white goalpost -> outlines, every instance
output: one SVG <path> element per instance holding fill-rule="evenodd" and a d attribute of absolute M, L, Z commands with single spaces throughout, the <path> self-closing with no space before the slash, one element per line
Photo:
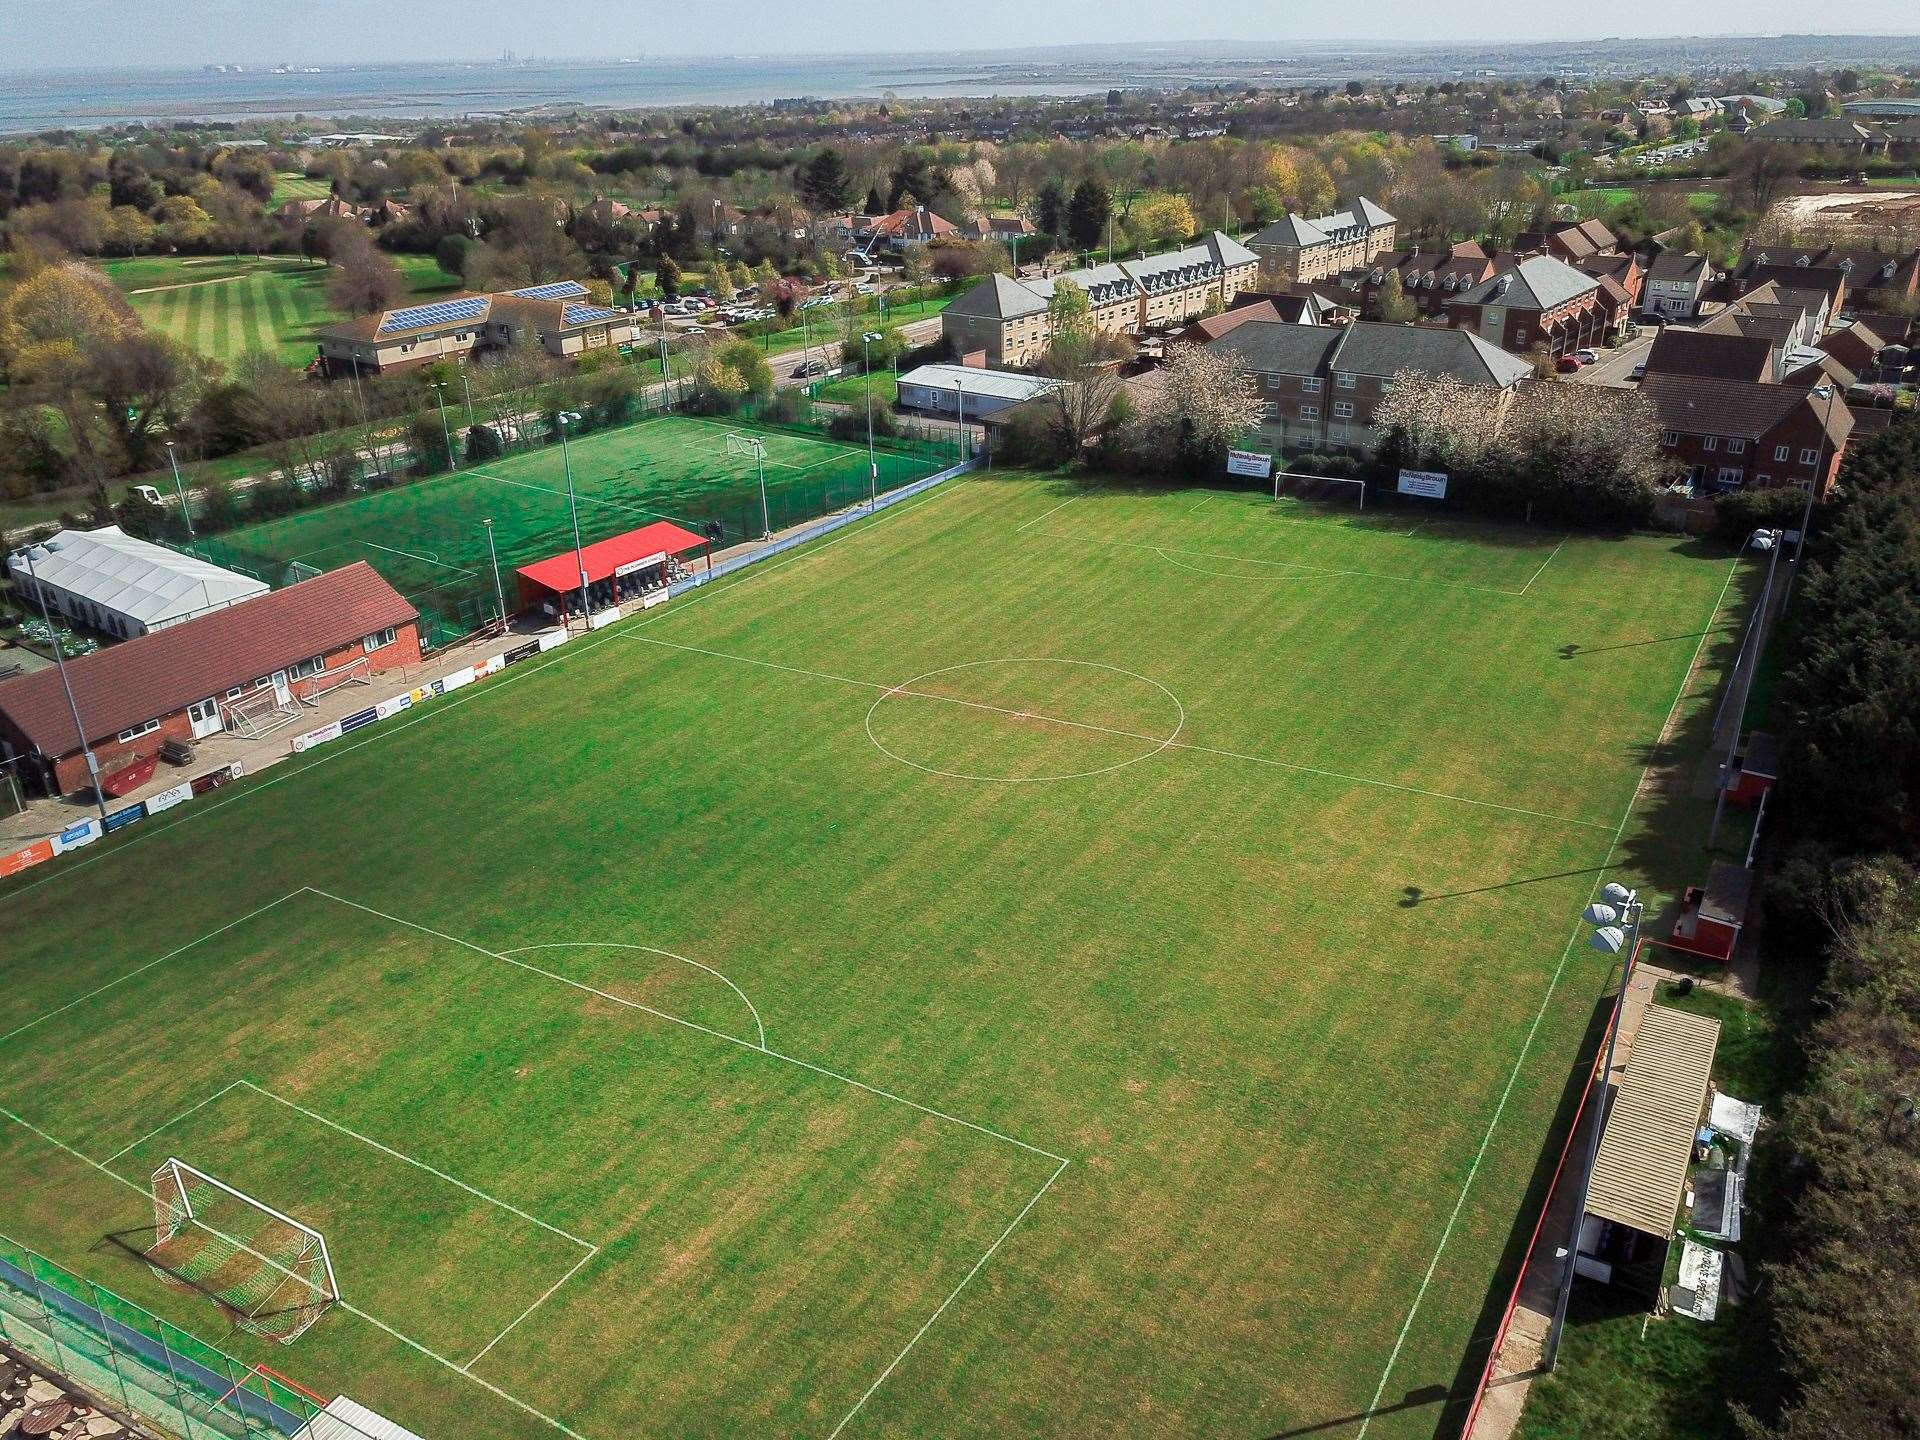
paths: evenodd
<path fill-rule="evenodd" d="M 225 1310 L 240 1328 L 289 1344 L 300 1336 L 340 1297 L 326 1238 L 318 1231 L 176 1157 L 170 1157 L 151 1174 L 155 1241 L 140 1253 L 159 1278 L 208 1297 Z"/>
<path fill-rule="evenodd" d="M 1333 477 L 1275 470 L 1273 497 L 1276 502 L 1284 497 L 1306 500 L 1341 503 L 1354 503 L 1357 510 L 1364 511 L 1366 484 L 1364 480 L 1351 477 Z"/>
<path fill-rule="evenodd" d="M 763 513 L 763 539 L 770 537 L 771 531 L 769 510 L 764 471 L 766 448 L 764 441 L 758 438 L 730 431 L 725 436 L 727 455 L 731 458 L 750 458 L 755 462 Z"/>

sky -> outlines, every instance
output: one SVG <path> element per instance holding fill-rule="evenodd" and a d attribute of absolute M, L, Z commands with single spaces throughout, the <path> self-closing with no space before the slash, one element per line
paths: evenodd
<path fill-rule="evenodd" d="M 1212 0 L 1193 6 L 1162 0 L 930 0 L 478 0 L 0 0 L 0 69 L 271 62 L 314 63 L 490 58 L 509 48 L 523 55 L 605 57 L 997 49 L 1090 41 L 1313 40 L 1393 39 L 1401 42 L 1596 38 L 1632 30 L 1647 12 L 1583 0 L 1319 0 Z M 1855 0 L 1844 8 L 1843 25 L 1823 25 L 1801 0 L 1746 0 L 1736 11 L 1689 10 L 1679 17 L 1697 33 L 1920 32 L 1920 7 L 1911 0 Z"/>

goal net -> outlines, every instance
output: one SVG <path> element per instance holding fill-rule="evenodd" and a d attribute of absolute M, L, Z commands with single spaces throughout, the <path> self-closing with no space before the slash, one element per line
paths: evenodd
<path fill-rule="evenodd" d="M 1366 485 L 1362 479 L 1346 477 L 1331 477 L 1292 472 L 1276 472 L 1274 497 L 1326 503 L 1364 511 Z"/>
<path fill-rule="evenodd" d="M 328 1247 L 321 1233 L 176 1158 L 169 1158 L 151 1174 L 155 1240 L 141 1253 L 156 1275 L 173 1285 L 202 1294 L 220 1305 L 240 1328 L 289 1344 L 306 1330 L 339 1298 Z"/>
<path fill-rule="evenodd" d="M 247 739 L 263 738 L 300 720 L 302 712 L 299 703 L 290 696 L 283 700 L 272 687 L 226 703 L 224 707 L 225 726 L 230 732 Z"/>
<path fill-rule="evenodd" d="M 758 461 L 764 459 L 766 452 L 765 442 L 757 438 L 743 435 L 736 432 L 729 432 L 726 436 L 727 454 L 731 457 L 749 458 Z"/>

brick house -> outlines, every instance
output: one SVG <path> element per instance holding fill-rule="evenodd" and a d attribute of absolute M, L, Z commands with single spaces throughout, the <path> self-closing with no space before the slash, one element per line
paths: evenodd
<path fill-rule="evenodd" d="M 1389 274 L 1398 274 L 1403 295 L 1413 304 L 1420 319 L 1444 322 L 1447 302 L 1495 275 L 1497 264 L 1476 242 L 1462 240 L 1443 250 L 1411 250 L 1380 255 L 1368 266 L 1344 270 L 1331 282 L 1345 301 L 1365 315 L 1378 319 L 1380 292 Z"/>
<path fill-rule="evenodd" d="M 1642 297 L 1642 314 L 1668 322 L 1691 320 L 1697 316 L 1707 287 L 1714 275 L 1706 257 L 1667 249 L 1654 256 L 1647 270 Z"/>
<path fill-rule="evenodd" d="M 1532 375 L 1532 366 L 1466 331 L 1360 321 L 1341 329 L 1255 320 L 1240 325 L 1208 347 L 1233 354 L 1256 379 L 1264 406 L 1261 440 L 1283 452 L 1342 451 L 1364 454 L 1375 448 L 1374 412 L 1396 373 L 1405 370 L 1452 376 L 1509 395 Z"/>
<path fill-rule="evenodd" d="M 1727 287 L 1730 298 L 1738 298 L 1778 274 L 1782 266 L 1797 271 L 1835 270 L 1844 275 L 1847 293 L 1833 304 L 1836 311 L 1846 303 L 1856 311 L 1907 311 L 1920 296 L 1920 245 L 1899 253 L 1823 246 L 1811 249 L 1748 242 L 1728 276 Z M 1786 282 L 1797 289 L 1799 281 Z"/>
<path fill-rule="evenodd" d="M 1395 249 L 1398 219 L 1362 195 L 1346 210 L 1311 218 L 1288 214 L 1264 228 L 1247 243 L 1258 259 L 1262 277 L 1270 283 L 1295 285 L 1329 278 L 1343 271 L 1370 266 L 1378 257 Z"/>
<path fill-rule="evenodd" d="M 1658 414 L 1665 453 L 1683 466 L 1693 484 L 1718 491 L 1746 488 L 1810 487 L 1824 499 L 1837 475 L 1854 422 L 1846 403 L 1832 386 L 1810 388 L 1704 376 L 1648 373 L 1639 388 Z"/>
<path fill-rule="evenodd" d="M 91 748 L 102 775 L 157 753 L 167 740 L 191 741 L 226 729 L 233 704 L 268 692 L 287 705 L 384 670 L 416 663 L 421 659 L 416 610 L 364 561 L 69 661 L 64 669 L 87 732 L 84 743 L 77 734 L 58 670 L 50 667 L 0 683 L 0 758 L 17 760 L 19 774 L 48 793 L 66 794 L 90 786 L 83 748 Z"/>
<path fill-rule="evenodd" d="M 1619 253 L 1619 242 L 1607 226 L 1597 218 L 1553 226 L 1544 230 L 1524 231 L 1514 237 L 1510 252 L 1521 257 L 1539 255 L 1550 256 L 1572 264 L 1578 264 L 1597 255 Z"/>
<path fill-rule="evenodd" d="M 1468 330 L 1513 355 L 1541 351 L 1555 359 L 1601 341 L 1608 331 L 1609 311 L 1602 298 L 1600 282 L 1560 260 L 1545 256 L 1531 256 L 1454 298 L 1445 305 L 1450 326 Z"/>
<path fill-rule="evenodd" d="M 1752 383 L 1767 383 L 1780 379 L 1782 349 L 1769 337 L 1667 326 L 1656 337 L 1645 362 L 1647 375 L 1687 375 Z"/>
<path fill-rule="evenodd" d="M 1088 294 L 1095 333 L 1126 337 L 1151 327 L 1176 327 L 1203 314 L 1210 307 L 1230 307 L 1239 295 L 1252 288 L 1259 268 L 1255 254 L 1222 232 L 1213 232 L 1198 244 L 1157 256 L 1088 267 L 1042 278 L 1016 279 L 995 273 L 955 299 L 942 314 L 942 335 L 957 356 L 983 352 L 989 366 L 1033 365 L 1044 355 L 1051 341 L 1049 304 L 1060 282 L 1072 282 Z"/>

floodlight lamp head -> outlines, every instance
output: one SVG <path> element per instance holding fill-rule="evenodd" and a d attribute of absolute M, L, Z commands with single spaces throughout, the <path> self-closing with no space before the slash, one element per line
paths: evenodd
<path fill-rule="evenodd" d="M 1624 903 L 1632 898 L 1633 892 L 1626 887 L 1616 882 L 1609 882 L 1600 892 L 1606 901 L 1618 905 Z"/>
<path fill-rule="evenodd" d="M 1582 913 L 1584 921 L 1595 926 L 1603 926 L 1615 924 L 1621 917 L 1615 906 L 1601 902 L 1595 902 L 1588 905 Z"/>
<path fill-rule="evenodd" d="M 1625 933 L 1619 926 L 1607 925 L 1597 929 L 1590 940 L 1590 947 L 1603 953 L 1617 955 L 1624 947 Z"/>

